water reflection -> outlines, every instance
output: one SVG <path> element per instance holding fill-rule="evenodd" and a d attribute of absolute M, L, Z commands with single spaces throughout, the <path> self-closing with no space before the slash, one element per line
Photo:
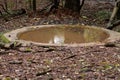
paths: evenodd
<path fill-rule="evenodd" d="M 52 36 L 49 42 L 49 43 L 56 44 L 64 44 L 65 38 L 64 29 L 59 29 L 61 30 L 57 29 L 54 29 L 54 33 L 55 33 L 52 39 Z"/>

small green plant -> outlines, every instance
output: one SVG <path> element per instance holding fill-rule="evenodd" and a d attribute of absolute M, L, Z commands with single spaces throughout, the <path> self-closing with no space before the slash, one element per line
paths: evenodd
<path fill-rule="evenodd" d="M 10 43 L 10 41 L 2 34 L 4 33 L 0 33 L 0 42 L 6 43 Z"/>
<path fill-rule="evenodd" d="M 111 12 L 103 10 L 102 11 L 98 11 L 95 15 L 97 18 L 101 20 L 108 19 L 110 18 Z"/>

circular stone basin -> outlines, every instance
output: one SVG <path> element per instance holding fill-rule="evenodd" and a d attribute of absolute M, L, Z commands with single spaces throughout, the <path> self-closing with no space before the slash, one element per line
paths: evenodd
<path fill-rule="evenodd" d="M 98 44 L 102 44 L 106 42 L 109 42 L 114 41 L 118 39 L 120 39 L 120 33 L 119 33 L 105 29 L 101 28 L 94 27 L 90 26 L 76 25 L 43 25 L 39 26 L 35 26 L 27 27 L 19 29 L 16 30 L 5 34 L 6 37 L 11 41 L 19 41 L 23 43 L 31 43 L 43 45 L 54 45 L 59 46 L 64 45 L 62 46 L 67 45 L 85 45 Z"/>

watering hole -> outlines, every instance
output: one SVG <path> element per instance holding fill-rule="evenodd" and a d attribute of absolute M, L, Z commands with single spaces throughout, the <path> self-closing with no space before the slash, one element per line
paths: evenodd
<path fill-rule="evenodd" d="M 66 44 L 83 43 L 98 42 L 102 42 L 106 40 L 109 36 L 109 34 L 103 30 L 100 29 L 82 26 L 55 26 L 53 27 L 44 27 L 38 28 L 31 30 L 33 29 L 26 31 L 22 32 L 17 34 L 18 39 L 21 40 L 30 41 L 42 43 L 57 44 Z"/>

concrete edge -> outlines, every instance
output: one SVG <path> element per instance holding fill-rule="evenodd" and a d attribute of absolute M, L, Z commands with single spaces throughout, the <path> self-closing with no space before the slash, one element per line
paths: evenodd
<path fill-rule="evenodd" d="M 99 45 L 103 45 L 108 42 L 113 42 L 117 40 L 120 40 L 120 33 L 110 30 L 98 27 L 94 26 L 89 26 L 87 25 L 85 26 L 89 28 L 100 29 L 104 31 L 110 35 L 109 39 L 108 37 L 104 42 L 94 42 L 88 43 L 74 44 L 63 44 L 59 45 L 57 44 L 53 44 L 41 43 L 29 41 L 22 40 L 18 40 L 17 35 L 19 33 L 24 32 L 29 30 L 33 30 L 38 28 L 47 27 L 63 26 L 72 26 L 70 25 L 39 25 L 37 26 L 33 26 L 25 27 L 18 29 L 12 31 L 4 34 L 4 35 L 10 42 L 14 42 L 15 41 L 19 42 L 23 44 L 30 45 L 32 44 L 40 46 L 69 46 L 73 47 L 80 46 L 92 46 Z M 76 26 L 78 26 L 77 24 Z"/>

